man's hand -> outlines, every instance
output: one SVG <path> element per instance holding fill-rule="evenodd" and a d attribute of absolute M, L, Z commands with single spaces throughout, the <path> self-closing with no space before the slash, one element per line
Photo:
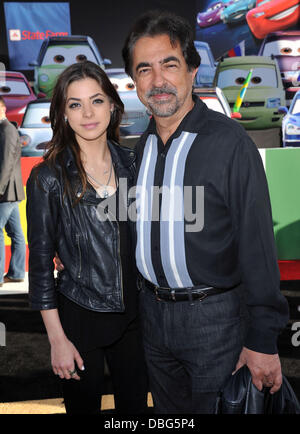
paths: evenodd
<path fill-rule="evenodd" d="M 280 389 L 282 382 L 282 376 L 280 360 L 278 354 L 266 354 L 253 351 L 248 349 L 244 347 L 240 355 L 239 360 L 233 373 L 233 374 L 240 368 L 244 365 L 247 365 L 251 373 L 252 377 L 252 381 L 255 386 L 260 390 L 264 387 L 262 386 L 271 387 L 270 392 L 272 394 L 276 392 Z"/>

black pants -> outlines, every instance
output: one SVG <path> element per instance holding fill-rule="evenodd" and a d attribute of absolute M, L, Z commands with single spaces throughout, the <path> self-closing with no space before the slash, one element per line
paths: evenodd
<path fill-rule="evenodd" d="M 84 371 L 77 370 L 81 380 L 62 380 L 63 390 L 63 395 L 65 403 L 66 413 L 71 415 L 78 414 L 96 414 L 100 412 L 102 395 L 104 391 L 104 356 L 106 359 L 110 372 L 114 391 L 115 409 L 118 414 L 145 414 L 147 411 L 147 396 L 148 388 L 146 370 L 140 332 L 134 321 L 128 328 L 122 337 L 113 344 L 107 347 L 101 347 L 86 353 L 81 354 L 85 367 Z"/>
<path fill-rule="evenodd" d="M 154 404 L 154 413 L 161 414 L 207 414 L 214 413 L 218 394 L 227 380 L 233 372 L 243 346 L 244 336 L 244 322 L 243 311 L 238 288 L 234 290 L 207 298 L 202 301 L 196 300 L 192 302 L 186 301 L 176 302 L 170 301 L 158 301 L 153 293 L 147 287 L 141 290 L 140 298 L 141 318 L 143 325 L 143 331 L 145 354 L 148 367 L 150 387 Z"/>

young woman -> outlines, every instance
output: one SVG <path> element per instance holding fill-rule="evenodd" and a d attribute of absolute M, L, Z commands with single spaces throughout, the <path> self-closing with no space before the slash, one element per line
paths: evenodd
<path fill-rule="evenodd" d="M 92 62 L 73 64 L 61 74 L 55 87 L 50 110 L 50 115 L 53 135 L 43 162 L 32 171 L 27 184 L 27 210 L 29 255 L 29 298 L 31 307 L 41 312 L 51 346 L 51 361 L 54 373 L 62 379 L 64 401 L 68 414 L 87 413 L 92 414 L 100 411 L 102 394 L 104 390 L 104 357 L 107 361 L 113 384 L 116 411 L 120 413 L 144 413 L 147 406 L 147 383 L 137 311 L 137 296 L 135 267 L 128 221 L 119 218 L 120 203 L 128 204 L 124 185 L 132 186 L 134 179 L 134 151 L 118 145 L 118 131 L 123 111 L 123 105 L 114 87 L 102 69 Z M 55 281 L 53 275 L 54 268 L 53 261 L 56 251 L 64 266 Z"/>

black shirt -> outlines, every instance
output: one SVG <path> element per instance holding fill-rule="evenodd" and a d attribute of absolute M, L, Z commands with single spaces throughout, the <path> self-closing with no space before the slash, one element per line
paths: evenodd
<path fill-rule="evenodd" d="M 277 353 L 276 341 L 278 333 L 286 324 L 288 317 L 288 304 L 280 292 L 280 279 L 273 230 L 271 210 L 267 183 L 261 158 L 255 145 L 238 122 L 207 108 L 203 102 L 195 97 L 195 106 L 185 117 L 175 132 L 164 145 L 157 133 L 154 118 L 137 145 L 137 184 L 141 189 L 141 204 L 138 209 L 136 258 L 139 271 L 147 279 L 160 286 L 175 287 L 185 287 L 203 284 L 221 288 L 228 288 L 243 283 L 246 291 L 246 302 L 249 308 L 251 324 L 246 341 L 246 347 L 261 352 Z M 157 197 L 153 187 L 168 187 Z M 160 214 L 157 219 L 157 208 Z"/>

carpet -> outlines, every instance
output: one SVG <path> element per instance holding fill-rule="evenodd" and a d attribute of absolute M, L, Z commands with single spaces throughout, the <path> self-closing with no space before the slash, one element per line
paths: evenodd
<path fill-rule="evenodd" d="M 0 346 L 0 403 L 6 403 L 41 400 L 48 400 L 61 398 L 60 380 L 52 373 L 50 361 L 50 348 L 44 326 L 39 312 L 31 311 L 28 306 L 28 295 L 23 293 L 18 295 L 0 295 L 0 323 L 4 324 L 6 329 L 6 346 Z M 288 301 L 290 309 L 290 321 L 279 337 L 278 343 L 283 372 L 292 386 L 300 401 L 300 316 L 299 308 L 300 304 L 300 281 L 281 282 L 281 288 Z M 106 389 L 105 394 L 109 395 L 113 394 L 109 373 L 106 371 Z M 297 337 L 297 329 L 299 332 Z"/>

